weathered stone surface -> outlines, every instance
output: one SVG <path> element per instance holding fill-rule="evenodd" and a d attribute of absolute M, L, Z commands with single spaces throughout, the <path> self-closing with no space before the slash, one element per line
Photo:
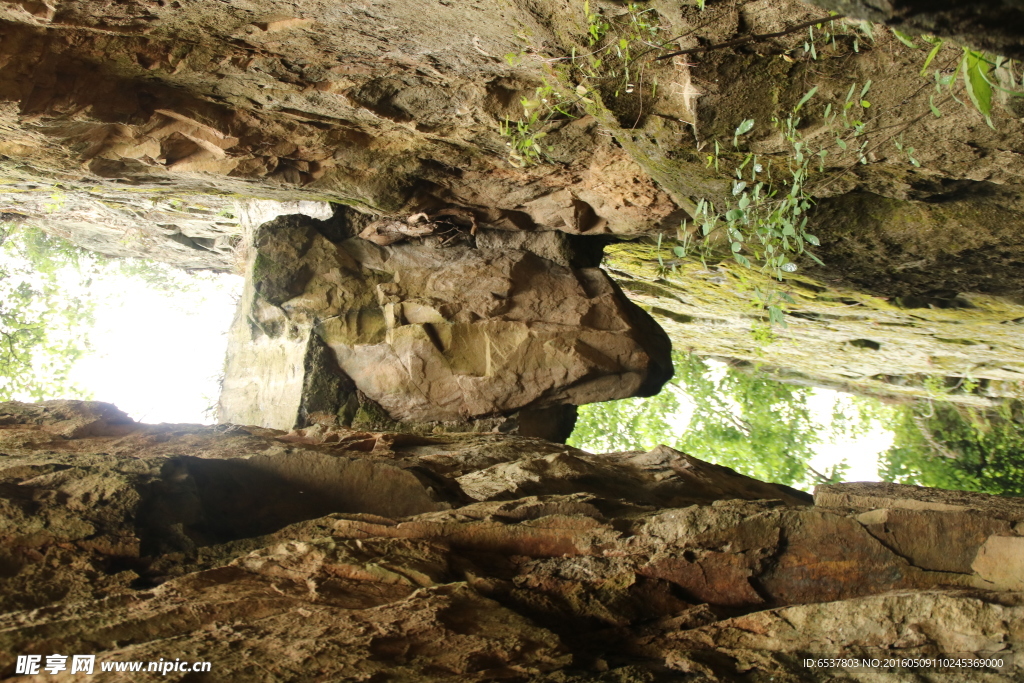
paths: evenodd
<path fill-rule="evenodd" d="M 734 680 L 753 671 L 769 680 L 849 680 L 853 681 L 912 680 L 921 675 L 908 668 L 890 672 L 855 665 L 817 672 L 801 663 L 803 658 L 842 657 L 857 659 L 928 658 L 952 653 L 975 654 L 1011 660 L 1021 638 L 1020 621 L 1024 613 L 1019 595 L 974 594 L 967 592 L 921 591 L 767 610 L 681 631 L 669 630 L 650 639 L 648 647 L 665 657 L 674 670 L 704 675 L 696 680 Z M 1010 664 L 1001 675 L 944 668 L 933 669 L 926 680 L 951 681 L 1017 680 L 1020 668 Z"/>
<path fill-rule="evenodd" d="M 531 58 L 513 66 L 503 56 L 521 51 L 524 32 L 540 42 L 580 37 L 579 9 L 566 3 L 538 7 L 488 1 L 471 11 L 426 0 L 388 3 L 373 10 L 339 9 L 317 1 L 160 5 L 135 0 L 111 9 L 73 0 L 57 4 L 4 2 L 0 7 L 0 58 L 5 66 L 0 81 L 0 151 L 5 187 L 0 209 L 16 208 L 26 196 L 49 197 L 57 183 L 69 206 L 89 199 L 92 188 L 130 184 L 137 196 L 113 211 L 154 241 L 168 241 L 140 215 L 151 199 L 173 185 L 178 196 L 231 194 L 283 201 L 303 199 L 344 201 L 377 213 L 424 209 L 437 202 L 480 209 L 492 227 L 562 229 L 575 233 L 640 233 L 674 215 L 677 207 L 628 154 L 603 135 L 593 119 L 553 122 L 545 141 L 556 164 L 528 169 L 511 166 L 499 124 L 522 115 L 521 97 L 532 96 L 543 81 L 544 64 Z M 44 222 L 53 217 L 40 201 L 25 213 Z M 676 68 L 656 68 L 665 84 L 676 83 Z"/>
<path fill-rule="evenodd" d="M 823 485 L 815 488 L 815 506 L 839 509 L 867 510 L 890 508 L 906 510 L 931 510 L 945 512 L 976 512 L 992 518 L 1014 522 L 1024 520 L 1024 498 L 1004 496 L 995 496 L 965 491 L 952 491 L 900 484 L 852 482 L 832 485 Z"/>
<path fill-rule="evenodd" d="M 58 189 L 51 192 L 23 192 L 11 201 L 5 201 L 0 193 L 0 211 L 4 222 L 11 220 L 39 226 L 90 251 L 108 256 L 148 258 L 188 269 L 207 269 L 225 272 L 240 272 L 245 264 L 244 235 L 251 235 L 256 227 L 281 215 L 302 214 L 323 220 L 332 217 L 332 209 L 326 202 L 247 199 L 217 195 L 192 195 L 180 198 L 171 191 L 154 192 L 143 207 L 134 206 L 139 197 L 125 195 L 117 191 L 94 188 L 88 193 L 65 193 Z"/>
<path fill-rule="evenodd" d="M 559 668 L 571 659 L 555 635 L 457 582 L 420 588 L 402 574 L 398 583 L 362 567 L 372 564 L 372 554 L 357 565 L 361 571 L 346 572 L 342 563 L 311 557 L 306 545 L 294 543 L 270 550 L 271 558 L 248 558 L 242 567 L 227 567 L 201 572 L 164 584 L 151 593 L 108 601 L 104 606 L 106 626 L 101 626 L 84 615 L 80 606 L 59 607 L 53 615 L 71 623 L 55 631 L 49 619 L 27 618 L 4 644 L 26 651 L 53 644 L 77 652 L 101 652 L 100 658 L 155 661 L 167 655 L 169 639 L 177 658 L 214 662 L 211 680 L 275 681 L 283 677 L 321 676 L 364 681 L 375 675 L 407 680 L 493 680 L 495 676 L 523 678 Z M 309 563 L 292 577 L 284 567 L 290 559 Z M 139 674 L 113 674 L 99 680 L 140 680 Z M 65 674 L 62 680 L 78 678 Z"/>
<path fill-rule="evenodd" d="M 966 513 L 928 511 L 882 508 L 858 515 L 857 519 L 867 528 L 869 532 L 898 554 L 906 558 L 915 566 L 930 570 L 969 573 L 982 544 L 994 534 L 1011 532 L 1011 523 L 974 511 Z M 920 543 L 920 539 L 927 534 L 942 539 L 941 543 L 929 545 Z"/>
<path fill-rule="evenodd" d="M 875 538 L 916 567 L 928 570 L 977 575 L 976 586 L 1006 590 L 1019 590 L 1019 576 L 1024 576 L 1024 554 L 1015 531 L 1024 517 L 1024 499 L 885 483 L 846 483 L 817 487 L 815 491 L 815 507 L 854 511 L 866 510 L 855 517 Z M 921 538 L 936 538 L 936 543 L 922 543 Z"/>
<path fill-rule="evenodd" d="M 1003 590 L 1024 591 L 1024 540 L 1021 536 L 993 535 L 988 537 L 978 551 L 971 568 L 982 580 L 981 586 Z"/>
<path fill-rule="evenodd" d="M 997 296 L 946 291 L 912 300 L 866 293 L 834 279 L 833 271 L 789 274 L 782 285 L 768 276 L 725 262 L 703 264 L 678 258 L 666 245 L 659 252 L 654 244 L 617 244 L 606 247 L 604 264 L 630 298 L 650 312 L 671 337 L 675 347 L 785 382 L 868 395 L 932 398 L 986 408 L 1017 395 L 1019 378 L 1024 371 L 1024 344 L 1018 330 L 1024 318 L 1024 307 L 1016 295 Z M 786 330 L 769 326 L 767 313 L 758 306 L 753 292 L 782 287 L 795 302 L 785 307 Z M 1010 273 L 996 264 L 970 270 L 987 270 L 995 279 Z M 889 270 L 910 277 L 904 269 Z M 851 226 L 837 218 L 836 225 Z M 659 266 L 659 255 L 667 268 Z"/>
<path fill-rule="evenodd" d="M 764 484 L 724 467 L 704 462 L 664 446 L 660 446 L 647 453 L 633 453 L 598 455 L 565 452 L 537 457 L 524 457 L 459 476 L 458 483 L 475 500 L 507 500 L 530 496 L 585 492 L 601 496 L 622 498 L 637 504 L 665 507 L 679 507 L 696 502 L 731 498 L 742 499 L 779 499 L 790 505 L 806 505 L 812 501 L 806 493 L 777 484 Z"/>
<path fill-rule="evenodd" d="M 235 197 L 346 202 L 375 220 L 448 210 L 471 211 L 480 227 L 593 236 L 675 235 L 701 198 L 726 208 L 739 158 L 727 142 L 744 119 L 757 122 L 742 142 L 765 161 L 793 153 L 771 121 L 787 116 L 813 84 L 819 89 L 802 114 L 810 145 L 842 133 L 820 119 L 825 103 L 841 106 L 850 81 L 871 81 L 870 159 L 828 145 L 826 161 L 805 188 L 818 203 L 810 224 L 827 267 L 783 285 L 798 303 L 786 307 L 794 345 L 751 334 L 764 320 L 751 291 L 778 286 L 750 273 L 687 263 L 685 282 L 661 288 L 665 267 L 635 268 L 612 264 L 630 296 L 662 312 L 675 340 L 698 353 L 760 364 L 766 356 L 784 380 L 869 392 L 921 396 L 923 378 L 937 374 L 954 386 L 970 366 L 981 384 L 976 395 L 955 398 L 978 405 L 1009 394 L 1024 364 L 1013 321 L 1019 320 L 1024 244 L 1013 227 L 1021 220 L 1024 171 L 1016 99 L 1008 96 L 992 111 L 993 129 L 969 106 L 943 102 L 941 119 L 929 114 L 930 91 L 918 75 L 924 56 L 879 28 L 871 50 L 852 51 L 853 29 L 837 23 L 841 39 L 808 58 L 802 31 L 743 46 L 657 61 L 645 51 L 639 71 L 646 81 L 627 93 L 554 70 L 591 48 L 581 3 L 482 0 L 470 10 L 427 0 L 383 3 L 368 13 L 315 0 L 158 4 L 139 0 L 103 4 L 66 0 L 60 3 L 6 2 L 0 15 L 0 214 L 21 215 L 104 253 L 150 256 L 192 268 L 232 269 L 239 261 L 239 220 L 229 214 Z M 824 12 L 799 2 L 712 3 L 703 11 L 679 1 L 646 5 L 646 13 L 681 49 L 706 46 L 754 33 L 774 33 Z M 570 108 L 580 118 L 555 117 L 543 126 L 541 163 L 525 166 L 508 151 L 524 139 L 503 133 L 546 82 L 566 100 L 575 100 L 582 84 L 593 104 Z M 1012 9 L 1006 2 L 962 9 L 901 3 L 873 10 L 900 21 L 926 8 L 937 31 L 978 35 L 978 27 L 1005 29 Z M 609 19 L 624 19 L 622 3 L 594 0 L 593 10 Z M 912 122 L 903 139 L 918 168 L 886 136 Z M 959 49 L 950 43 L 934 63 L 954 65 Z M 716 140 L 726 149 L 712 168 L 706 156 Z M 676 260 L 666 239 L 662 262 Z"/>
<path fill-rule="evenodd" d="M 135 422 L 124 413 L 111 404 L 81 401 L 52 401 L 38 404 L 14 403 L 4 404 L 0 412 L 0 427 L 38 432 L 48 438 L 55 436 L 70 439 L 89 436 L 102 435 L 110 436 L 122 431 L 128 432 L 134 430 Z"/>
<path fill-rule="evenodd" d="M 500 235 L 489 233 L 487 247 L 474 246 L 470 232 L 455 234 L 467 240 L 446 246 L 441 236 L 383 246 L 358 238 L 330 242 L 312 222 L 292 218 L 266 224 L 258 233 L 247 288 L 231 333 L 231 348 L 221 402 L 221 420 L 282 428 L 303 426 L 299 411 L 337 416 L 359 410 L 348 402 L 356 391 L 378 404 L 392 420 L 410 423 L 454 423 L 657 392 L 672 373 L 668 338 L 647 314 L 629 302 L 600 269 L 565 267 L 531 252 L 519 234 L 512 241 L 523 248 L 500 248 Z M 549 240 L 541 240 L 543 251 L 550 251 Z"/>
<path fill-rule="evenodd" d="M 100 662 L 176 658 L 213 663 L 205 680 L 372 679 L 387 676 L 395 680 L 636 681 L 836 680 L 834 671 L 804 667 L 804 657 L 977 656 L 1008 658 L 1023 646 L 1018 537 L 998 528 L 984 540 L 972 567 L 946 566 L 932 572 L 914 562 L 936 544 L 957 551 L 936 515 L 985 517 L 979 497 L 973 509 L 821 508 L 789 489 L 752 480 L 661 447 L 649 453 L 594 455 L 536 439 L 496 434 L 448 434 L 429 437 L 313 427 L 288 433 L 256 427 L 135 424 L 106 403 L 0 404 L 0 676 L 13 676 L 16 654 L 95 653 Z M 1017 680 L 1024 669 L 1015 661 L 1000 670 L 928 674 L 930 680 L 984 681 Z M 864 516 L 895 513 L 918 537 L 877 538 Z M 858 667 L 843 672 L 844 680 L 875 681 L 882 673 Z M 155 674 L 108 673 L 97 680 L 147 680 Z M 73 680 L 68 671 L 23 680 Z M 879 500 L 892 501 L 892 491 L 879 486 Z M 870 485 L 861 485 L 861 500 L 870 499 Z"/>

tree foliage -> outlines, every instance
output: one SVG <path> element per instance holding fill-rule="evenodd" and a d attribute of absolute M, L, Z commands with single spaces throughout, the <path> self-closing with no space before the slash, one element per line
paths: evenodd
<path fill-rule="evenodd" d="M 888 425 L 895 435 L 893 447 L 881 457 L 879 473 L 887 481 L 950 489 L 975 491 L 996 494 L 1024 496 L 1024 428 L 1019 422 L 1020 404 L 1006 404 L 997 410 L 984 410 L 931 401 L 902 407 L 896 410 Z"/>
<path fill-rule="evenodd" d="M 830 424 L 817 421 L 812 408 L 813 389 L 776 382 L 748 369 L 718 368 L 695 356 L 674 354 L 676 376 L 659 395 L 648 399 L 628 399 L 584 406 L 570 444 L 595 452 L 647 450 L 661 443 L 711 462 L 719 463 L 756 478 L 801 487 L 841 479 L 846 467 L 844 462 L 825 473 L 815 471 L 810 463 L 819 444 L 857 438 L 881 426 L 895 435 L 892 447 L 879 457 L 879 475 L 884 481 L 1024 497 L 1024 402 L 1007 403 L 997 410 L 974 409 L 936 400 L 907 405 L 885 406 L 874 400 L 846 395 L 834 404 Z"/>
<path fill-rule="evenodd" d="M 570 443 L 592 451 L 647 450 L 661 443 L 763 480 L 798 486 L 839 480 L 846 468 L 844 462 L 825 473 L 816 472 L 810 465 L 817 444 L 864 435 L 869 430 L 878 410 L 874 402 L 848 398 L 834 403 L 831 425 L 823 426 L 814 417 L 811 402 L 813 389 L 785 384 L 754 373 L 732 368 L 717 371 L 699 357 L 678 353 L 674 355 L 676 375 L 663 391 L 653 398 L 612 401 L 583 407 Z M 688 424 L 680 416 L 685 404 L 693 408 Z"/>
<path fill-rule="evenodd" d="M 90 260 L 86 252 L 66 241 L 33 228 L 8 223 L 0 225 L 0 400 L 42 400 L 50 398 L 89 398 L 87 392 L 73 384 L 69 377 L 72 366 L 89 348 L 88 330 L 93 321 L 94 305 L 85 293 L 89 282 Z"/>
<path fill-rule="evenodd" d="M 91 398 L 90 393 L 72 381 L 71 372 L 75 362 L 90 351 L 89 334 L 94 324 L 97 301 L 96 285 L 104 279 L 116 278 L 117 287 L 123 290 L 145 288 L 168 295 L 173 306 L 182 293 L 192 294 L 184 305 L 195 305 L 216 284 L 217 274 L 191 272 L 163 263 L 134 258 L 110 258 L 84 250 L 71 242 L 22 223 L 0 222 L 0 400 L 42 400 L 54 398 Z"/>

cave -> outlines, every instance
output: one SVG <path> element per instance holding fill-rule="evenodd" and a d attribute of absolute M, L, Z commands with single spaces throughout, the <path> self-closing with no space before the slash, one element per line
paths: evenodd
<path fill-rule="evenodd" d="M 1016 4 L 761 0 L 426 0 L 320 1 L 0 0 L 0 248 L 25 231 L 112 262 L 149 259 L 191 276 L 229 273 L 241 279 L 210 424 L 150 423 L 108 401 L 74 399 L 58 372 L 47 389 L 34 389 L 27 317 L 46 287 L 15 286 L 16 267 L 0 261 L 0 458 L 0 679 L 15 680 L 343 681 L 538 681 L 542 682 L 1020 680 L 1024 673 L 1024 558 L 1024 391 L 1024 174 L 1021 96 L 1024 18 Z M 790 426 L 759 434 L 724 382 L 774 397 L 837 391 L 900 417 L 890 453 L 913 447 L 945 477 L 927 481 L 891 463 L 889 481 L 849 481 L 805 463 L 785 475 L 744 468 L 760 448 L 789 468 L 801 418 L 777 398 L 763 398 L 757 424 Z M 688 382 L 707 385 L 693 415 L 723 414 L 722 441 L 613 441 L 612 434 L 653 430 L 634 401 L 678 408 Z M 607 448 L 584 447 L 582 428 Z M 661 415 L 661 436 L 679 425 Z"/>

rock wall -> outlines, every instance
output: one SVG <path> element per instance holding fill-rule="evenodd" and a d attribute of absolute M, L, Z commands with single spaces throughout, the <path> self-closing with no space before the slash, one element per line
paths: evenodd
<path fill-rule="evenodd" d="M 330 200 L 355 205 L 372 213 L 391 213 L 441 203 L 472 207 L 493 227 L 563 229 L 572 232 L 637 233 L 677 211 L 667 195 L 591 120 L 561 122 L 546 142 L 560 163 L 526 169 L 509 166 L 500 124 L 521 114 L 520 100 L 542 84 L 543 66 L 532 60 L 514 67 L 503 56 L 521 52 L 525 40 L 545 42 L 581 33 L 568 1 L 538 7 L 487 0 L 468 9 L 431 0 L 339 8 L 323 2 L 154 3 L 134 1 L 101 7 L 92 2 L 0 3 L 0 173 L 0 210 L 20 212 L 42 222 L 61 221 L 50 197 L 57 191 L 71 211 L 87 204 L 102 216 L 114 212 L 142 235 L 164 242 L 159 215 L 147 216 L 152 199 L 217 206 L 219 194 L 274 200 Z"/>
<path fill-rule="evenodd" d="M 931 296 L 884 296 L 858 290 L 820 268 L 786 275 L 781 282 L 726 260 L 681 259 L 666 246 L 649 243 L 612 245 L 606 249 L 605 266 L 630 298 L 651 314 L 668 333 L 675 348 L 720 360 L 788 382 L 882 397 L 928 399 L 984 407 L 1021 395 L 1024 372 L 1024 349 L 1018 329 L 1024 320 L 1024 307 L 1018 297 L 959 293 L 955 290 L 932 291 Z M 764 303 L 765 292 L 785 292 L 793 303 L 774 301 L 783 307 L 785 325 L 772 325 Z"/>
<path fill-rule="evenodd" d="M 544 130 L 544 162 L 527 167 L 511 162 L 501 124 L 523 118 L 522 102 L 545 84 L 564 97 L 580 85 L 558 68 L 590 47 L 587 19 L 578 3 L 480 2 L 470 11 L 429 0 L 338 10 L 319 2 L 156 3 L 135 1 L 106 5 L 70 0 L 47 4 L 6 1 L 0 5 L 2 40 L 0 179 L 0 208 L 60 225 L 56 188 L 70 210 L 83 203 L 109 220 L 114 215 L 157 242 L 167 236 L 146 213 L 154 200 L 216 206 L 220 193 L 280 200 L 334 200 L 354 205 L 374 214 L 394 214 L 444 205 L 472 209 L 488 226 L 628 235 L 674 230 L 699 198 L 726 200 L 737 161 L 727 143 L 741 120 L 756 120 L 747 140 L 752 151 L 779 156 L 787 147 L 770 119 L 790 112 L 811 83 L 819 85 L 818 100 L 843 97 L 851 81 L 872 78 L 872 125 L 881 130 L 928 112 L 928 93 L 917 74 L 923 58 L 883 32 L 854 53 L 851 29 L 839 27 L 838 40 L 814 60 L 800 53 L 803 33 L 673 60 L 643 62 L 644 80 L 658 87 L 613 88 L 592 82 L 579 117 L 555 117 Z M 842 178 L 812 191 L 820 197 L 870 190 L 888 198 L 905 186 L 930 182 L 990 180 L 1002 184 L 1021 184 L 1013 106 L 995 113 L 998 131 L 988 130 L 970 110 L 946 107 L 942 119 L 919 121 L 908 134 L 922 167 L 913 167 L 892 145 L 880 145 L 861 170 L 855 157 L 832 149 L 828 173 L 843 169 Z M 689 3 L 662 0 L 649 6 L 662 37 L 678 36 L 679 48 L 697 48 L 752 33 L 774 32 L 823 12 L 798 2 L 709 3 L 702 13 Z M 622 18 L 622 4 L 594 0 L 593 10 L 607 19 Z M 705 153 L 715 140 L 723 143 L 722 168 L 708 168 Z M 991 5 L 982 24 L 999 26 L 1002 9 Z M 804 123 L 814 129 L 824 124 L 817 111 L 805 110 Z M 958 51 L 952 47 L 938 55 L 942 63 Z"/>
<path fill-rule="evenodd" d="M 586 251 L 574 250 L 569 239 L 549 232 L 529 236 L 442 222 L 424 222 L 441 233 L 383 245 L 357 237 L 343 237 L 344 227 L 293 216 L 264 224 L 256 235 L 245 291 L 232 329 L 220 410 L 220 420 L 280 428 L 302 427 L 325 418 L 345 425 L 368 424 L 367 411 L 404 424 L 491 422 L 516 413 L 547 413 L 561 423 L 559 408 L 637 395 L 654 395 L 672 375 L 669 340 L 656 322 L 626 298 Z M 567 439 L 572 421 L 545 434 Z M 362 227 L 362 235 L 381 227 L 380 222 Z"/>
<path fill-rule="evenodd" d="M 829 386 L 920 395 L 925 377 L 938 377 L 952 387 L 966 377 L 985 386 L 981 401 L 1014 393 L 1020 361 L 1013 333 L 1022 289 L 1024 244 L 1014 227 L 1024 212 L 1019 101 L 997 94 L 991 129 L 977 111 L 935 91 L 919 74 L 926 52 L 911 49 L 880 27 L 871 38 L 840 22 L 811 58 L 802 32 L 660 61 L 643 57 L 643 81 L 614 88 L 598 76 L 584 82 L 568 64 L 593 48 L 582 3 L 481 0 L 469 9 L 431 0 L 338 7 L 323 2 L 33 2 L 6 0 L 0 3 L 0 209 L 3 218 L 36 222 L 104 254 L 149 256 L 192 268 L 240 269 L 245 262 L 248 202 L 334 201 L 353 208 L 369 219 L 403 220 L 420 213 L 461 212 L 483 231 L 567 234 L 613 238 L 660 234 L 670 242 L 701 198 L 726 207 L 736 172 L 749 152 L 783 169 L 793 150 L 772 119 L 789 115 L 812 85 L 819 89 L 801 111 L 801 133 L 812 146 L 838 133 L 824 118 L 825 106 L 840 107 L 851 85 L 872 82 L 869 107 L 861 113 L 871 148 L 862 159 L 835 144 L 808 177 L 807 192 L 818 203 L 810 221 L 825 268 L 799 263 L 807 277 L 782 286 L 800 302 L 788 310 L 796 350 L 755 338 L 764 315 L 750 306 L 750 289 L 775 286 L 755 274 L 676 270 L 697 303 L 655 286 L 660 276 L 623 258 L 612 265 L 626 291 L 656 312 L 678 342 L 703 354 L 773 365 L 783 377 Z M 798 2 L 708 2 L 703 12 L 687 1 L 657 0 L 644 6 L 665 37 L 682 49 L 700 49 L 753 34 L 777 33 L 823 12 Z M 841 11 L 952 35 L 1013 55 L 1014 11 L 1007 2 L 969 8 L 896 3 L 887 10 L 845 2 Z M 545 89 L 572 102 L 573 116 L 556 116 L 544 126 L 539 164 L 516 162 L 507 126 L 526 117 L 522 103 Z M 623 4 L 593 0 L 592 11 L 609 21 L 625 21 Z M 952 68 L 961 52 L 951 43 L 935 56 L 934 67 Z M 735 128 L 749 118 L 755 126 L 733 145 Z M 707 329 L 677 326 L 688 319 L 712 321 Z"/>
<path fill-rule="evenodd" d="M 288 433 L 255 427 L 136 424 L 107 403 L 0 404 L 0 567 L 0 676 L 14 680 L 72 680 L 70 673 L 15 676 L 16 655 L 95 654 L 99 662 L 171 659 L 212 662 L 208 681 L 330 679 L 594 681 L 878 680 L 879 671 L 806 669 L 807 656 L 905 658 L 951 655 L 1011 658 L 1023 645 L 1024 508 L 1020 500 L 885 484 L 848 484 L 820 487 L 814 496 L 754 480 L 661 446 L 649 453 L 590 454 L 565 446 L 513 435 L 466 434 L 426 437 L 317 427 Z M 931 672 L 932 680 L 985 681 L 1020 679 L 1024 661 L 1011 661 L 1000 671 Z M 97 680 L 156 680 L 157 674 L 98 673 Z"/>

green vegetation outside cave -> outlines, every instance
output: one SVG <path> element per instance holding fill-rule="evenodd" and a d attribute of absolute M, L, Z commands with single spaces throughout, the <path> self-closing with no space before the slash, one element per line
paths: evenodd
<path fill-rule="evenodd" d="M 49 234 L 24 220 L 0 222 L 0 400 L 43 400 L 59 398 L 92 399 L 91 392 L 71 381 L 71 371 L 77 361 L 91 351 L 90 335 L 98 302 L 92 289 L 95 279 L 115 277 L 122 279 L 127 287 L 146 287 L 170 297 L 186 292 L 197 293 L 217 275 L 209 272 L 190 272 L 163 263 L 135 258 L 109 258 L 86 250 L 61 237 Z"/>
<path fill-rule="evenodd" d="M 663 444 L 758 479 L 808 489 L 816 484 L 841 482 L 851 463 L 843 461 L 823 473 L 812 466 L 816 446 L 860 437 L 880 428 L 893 432 L 893 445 L 879 458 L 879 475 L 884 481 L 1024 497 L 1024 402 L 1008 400 L 995 409 L 972 408 L 943 401 L 940 393 L 933 399 L 886 402 L 870 397 L 846 395 L 833 404 L 831 421 L 824 425 L 813 418 L 814 389 L 771 380 L 761 374 L 728 367 L 719 372 L 699 357 L 675 352 L 676 375 L 660 394 L 648 399 L 627 399 L 583 406 L 570 444 L 594 452 L 645 450 Z M 679 422 L 684 403 L 692 404 L 693 412 L 687 424 Z"/>

